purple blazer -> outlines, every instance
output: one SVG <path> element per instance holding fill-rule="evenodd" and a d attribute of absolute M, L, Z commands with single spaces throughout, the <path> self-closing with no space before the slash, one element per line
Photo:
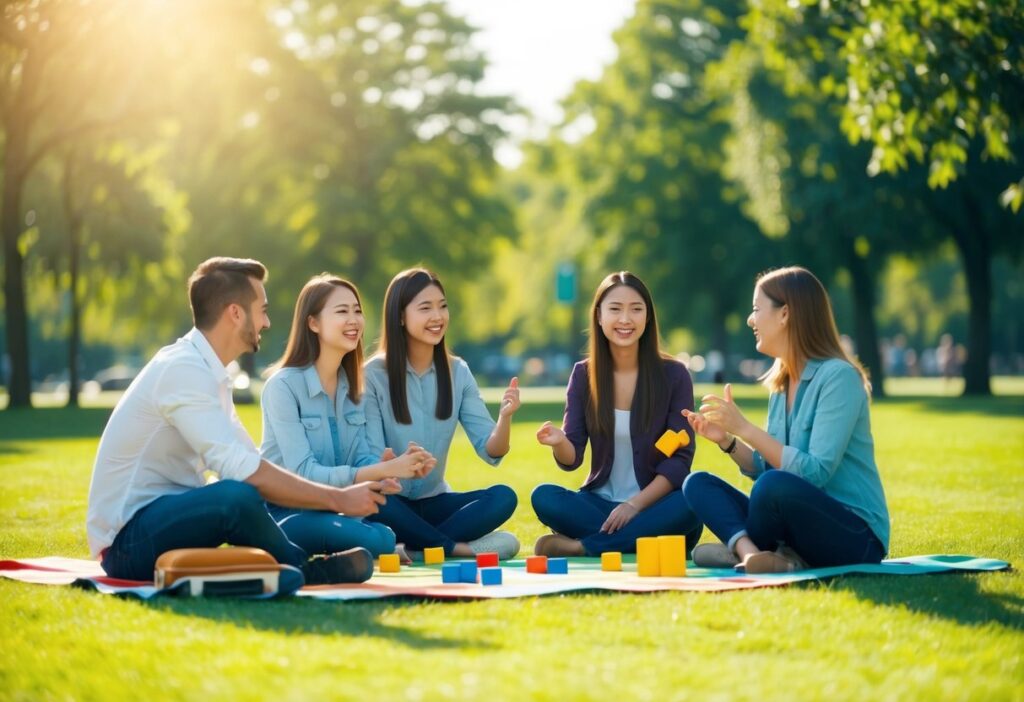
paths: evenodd
<path fill-rule="evenodd" d="M 694 432 L 681 414 L 682 409 L 693 409 L 693 386 L 689 372 L 683 364 L 674 360 L 663 359 L 662 363 L 669 392 L 663 406 L 656 408 L 652 427 L 648 433 L 638 433 L 635 424 L 637 413 L 635 402 L 631 410 L 633 463 L 638 484 L 642 490 L 660 473 L 678 490 L 690 471 L 695 449 Z M 562 428 L 576 452 L 574 463 L 566 465 L 556 462 L 562 470 L 573 471 L 582 464 L 588 438 L 592 448 L 591 470 L 581 489 L 592 490 L 604 484 L 610 476 L 614 452 L 614 437 L 590 436 L 586 426 L 585 409 L 590 399 L 588 361 L 584 360 L 575 365 L 568 384 L 566 405 Z M 685 429 L 690 436 L 690 444 L 667 457 L 655 447 L 655 442 L 670 428 L 676 431 Z"/>

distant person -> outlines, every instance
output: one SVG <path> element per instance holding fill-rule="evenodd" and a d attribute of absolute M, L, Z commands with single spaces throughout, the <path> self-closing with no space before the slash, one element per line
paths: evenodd
<path fill-rule="evenodd" d="M 693 407 L 693 385 L 686 366 L 660 352 L 654 303 L 644 282 L 627 271 L 608 275 L 597 288 L 591 308 L 588 358 L 575 364 L 568 386 L 565 411 L 561 429 L 546 421 L 537 432 L 538 443 L 550 447 L 556 464 L 564 471 L 574 471 L 583 463 L 588 442 L 591 448 L 590 472 L 579 491 L 552 484 L 539 485 L 532 493 L 532 505 L 540 521 L 555 532 L 540 537 L 535 545 L 535 554 L 553 556 L 598 556 L 605 551 L 635 552 L 636 538 L 661 535 L 686 535 L 691 550 L 700 538 L 702 526 L 680 490 L 694 457 L 693 433 L 680 413 Z M 687 432 L 691 440 L 668 457 L 654 446 L 667 429 Z"/>
<path fill-rule="evenodd" d="M 264 265 L 249 259 L 211 258 L 199 265 L 187 283 L 195 327 L 175 343 L 161 349 L 145 367 L 118 402 L 101 437 L 90 488 L 87 527 L 90 549 L 108 575 L 124 579 L 151 580 L 156 559 L 167 550 L 191 547 L 215 547 L 224 543 L 262 548 L 282 563 L 301 568 L 307 584 L 362 582 L 372 575 L 373 559 L 367 549 L 357 548 L 318 557 L 292 542 L 269 514 L 264 499 L 285 506 L 323 510 L 357 517 L 375 513 L 386 501 L 384 493 L 398 488 L 394 481 L 366 482 L 344 488 L 321 485 L 299 477 L 262 458 L 236 415 L 226 366 L 243 353 L 258 351 L 261 332 L 269 327 Z M 221 480 L 207 485 L 205 471 L 216 473 Z"/>
<path fill-rule="evenodd" d="M 425 448 L 436 460 L 436 468 L 421 477 L 402 478 L 400 494 L 392 496 L 372 520 L 388 525 L 407 548 L 418 551 L 428 547 L 443 547 L 447 555 L 465 557 L 493 550 L 502 559 L 512 558 L 519 550 L 519 542 L 512 533 L 496 530 L 513 515 L 518 497 L 510 486 L 498 484 L 484 489 L 454 492 L 445 480 L 449 449 L 458 425 L 462 426 L 479 458 L 495 467 L 509 450 L 511 419 L 520 405 L 518 382 L 514 377 L 501 400 L 497 422 L 492 419 L 466 362 L 449 354 L 445 342 L 450 316 L 445 290 L 436 275 L 422 268 L 413 268 L 395 275 L 385 294 L 381 340 L 378 354 L 366 364 L 366 394 L 364 400 L 369 441 L 374 454 L 412 442 Z"/>
<path fill-rule="evenodd" d="M 939 343 L 935 350 L 935 359 L 938 373 L 943 377 L 946 382 L 957 376 L 958 365 L 957 362 L 957 352 L 952 335 L 948 333 L 941 334 Z"/>
<path fill-rule="evenodd" d="M 692 556 L 697 565 L 707 567 L 743 566 L 747 573 L 786 572 L 805 568 L 879 562 L 887 553 L 890 527 L 887 506 L 875 459 L 869 419 L 869 384 L 863 368 L 842 349 L 827 292 L 815 276 L 804 268 L 788 267 L 761 275 L 754 290 L 753 310 L 746 323 L 754 330 L 757 350 L 776 359 L 762 381 L 771 391 L 766 432 L 747 421 L 732 398 L 731 387 L 726 384 L 723 396 L 706 395 L 698 412 L 683 412 L 696 432 L 717 444 L 754 483 L 749 497 L 711 473 L 697 472 L 688 477 L 682 491 L 695 511 L 722 543 L 699 545 Z"/>
<path fill-rule="evenodd" d="M 360 297 L 355 285 L 338 277 L 325 274 L 310 279 L 298 295 L 288 343 L 275 373 L 267 380 L 262 395 L 263 438 L 260 455 L 266 460 L 282 466 L 311 481 L 339 487 L 388 478 L 422 478 L 436 463 L 426 450 L 411 444 L 398 459 L 389 450 L 382 456 L 371 453 L 366 437 L 365 417 L 361 403 L 364 384 L 362 338 L 365 324 Z M 291 541 L 308 552 L 334 552 L 362 546 L 375 556 L 396 551 L 395 533 L 385 525 L 327 511 L 291 508 L 270 504 L 269 511 Z"/>

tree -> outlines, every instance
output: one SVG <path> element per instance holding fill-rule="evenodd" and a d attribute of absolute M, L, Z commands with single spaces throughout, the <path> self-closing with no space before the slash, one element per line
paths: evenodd
<path fill-rule="evenodd" d="M 1024 14 L 1017 2 L 989 3 L 978 0 L 923 0 L 912 3 L 877 3 L 767 0 L 752 6 L 746 20 L 752 41 L 764 55 L 765 65 L 781 74 L 792 91 L 823 92 L 845 102 L 840 123 L 851 142 L 868 141 L 874 147 L 867 165 L 868 174 L 913 169 L 913 161 L 927 161 L 927 173 L 920 176 L 932 188 L 953 188 L 932 198 L 936 218 L 947 223 L 963 259 L 971 302 L 968 360 L 965 369 L 965 394 L 988 394 L 991 327 L 991 259 L 998 253 L 1019 256 L 1024 221 L 1000 212 L 1000 198 L 1016 212 L 1022 197 L 1019 166 L 1005 167 L 1024 155 L 1024 47 L 1018 39 L 1024 34 Z"/>

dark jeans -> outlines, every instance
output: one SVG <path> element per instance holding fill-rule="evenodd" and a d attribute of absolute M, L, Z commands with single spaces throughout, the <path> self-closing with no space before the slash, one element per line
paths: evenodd
<path fill-rule="evenodd" d="M 450 554 L 456 543 L 472 541 L 493 531 L 510 518 L 517 505 L 517 498 L 510 486 L 496 485 L 485 489 L 460 493 L 450 492 L 431 497 L 414 500 L 395 495 L 388 496 L 386 504 L 381 507 L 379 513 L 366 518 L 386 525 L 393 530 L 398 541 L 404 543 L 408 548 L 419 550 L 429 547 L 443 546 L 446 554 Z"/>
<path fill-rule="evenodd" d="M 267 551 L 280 563 L 300 567 L 307 561 L 307 553 L 290 541 L 268 512 L 266 504 L 255 487 L 241 481 L 224 480 L 185 492 L 159 498 L 136 513 L 120 531 L 103 557 L 102 568 L 111 577 L 136 580 L 153 580 L 155 562 L 162 553 L 177 548 L 216 547 L 224 543 L 261 548 Z"/>
<path fill-rule="evenodd" d="M 543 484 L 534 489 L 531 499 L 534 510 L 541 522 L 556 532 L 581 541 L 588 556 L 597 556 L 606 551 L 636 552 L 636 538 L 664 535 L 686 535 L 688 553 L 700 539 L 703 527 L 680 490 L 674 490 L 638 514 L 622 528 L 611 534 L 601 533 L 600 529 L 609 515 L 620 503 L 609 501 L 589 491 L 568 489 L 554 484 Z"/>
<path fill-rule="evenodd" d="M 384 525 L 325 511 L 294 509 L 270 504 L 269 509 L 271 515 L 285 533 L 288 539 L 309 554 L 330 554 L 356 547 L 366 548 L 374 557 L 395 551 L 396 538 L 391 529 Z"/>
<path fill-rule="evenodd" d="M 699 516 L 722 542 L 728 544 L 744 532 L 761 550 L 775 550 L 781 543 L 790 547 L 812 567 L 826 567 L 862 563 L 877 563 L 884 557 L 884 548 L 865 521 L 844 505 L 800 477 L 780 470 L 768 470 L 755 481 L 749 497 L 716 476 L 705 472 L 692 473 L 683 484 L 683 493 Z"/>

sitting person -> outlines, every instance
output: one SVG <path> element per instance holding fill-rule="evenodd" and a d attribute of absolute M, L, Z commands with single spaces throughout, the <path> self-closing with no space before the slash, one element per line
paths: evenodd
<path fill-rule="evenodd" d="M 188 289 L 195 327 L 177 342 L 160 350 L 139 374 L 117 404 L 102 435 L 91 480 L 87 519 L 89 548 L 110 577 L 150 581 L 157 558 L 167 550 L 194 547 L 216 547 L 224 543 L 264 549 L 281 563 L 300 568 L 307 584 L 362 582 L 373 573 L 373 557 L 363 548 L 324 554 L 309 553 L 292 542 L 267 511 L 265 499 L 284 506 L 324 510 L 358 517 L 375 513 L 386 501 L 385 493 L 397 489 L 395 481 L 370 481 L 342 488 L 310 482 L 262 458 L 236 415 L 226 365 L 245 352 L 258 351 L 261 332 L 269 326 L 263 264 L 247 259 L 213 258 L 202 263 L 190 277 Z M 205 471 L 216 473 L 221 480 L 207 485 Z"/>
<path fill-rule="evenodd" d="M 424 447 L 437 461 L 436 469 L 422 477 L 401 480 L 402 490 L 370 519 L 387 524 L 408 548 L 443 547 L 446 555 L 469 557 L 481 552 L 496 551 L 502 560 L 514 557 L 519 549 L 519 541 L 508 531 L 494 531 L 511 517 L 518 502 L 515 492 L 505 484 L 463 492 L 452 491 L 445 479 L 448 453 L 457 425 L 461 424 L 478 456 L 490 465 L 497 465 L 509 449 L 511 418 L 520 405 L 518 385 L 514 378 L 502 398 L 497 423 L 490 416 L 471 371 L 462 359 L 449 356 L 444 342 L 450 315 L 444 289 L 436 276 L 422 268 L 400 272 L 390 283 L 385 296 L 380 352 L 366 366 L 367 386 L 365 400 L 368 435 L 373 453 L 412 442 Z"/>
<path fill-rule="evenodd" d="M 354 285 L 342 279 L 324 274 L 310 279 L 298 295 L 289 339 L 277 371 L 267 380 L 262 395 L 263 440 L 260 451 L 264 459 L 283 466 L 311 481 L 340 487 L 377 479 L 421 477 L 433 467 L 433 459 L 424 449 L 411 444 L 404 454 L 384 461 L 370 453 L 365 433 L 365 418 L 360 402 L 363 388 L 362 337 L 365 324 L 360 298 Z M 270 505 L 270 512 L 292 542 L 309 552 L 334 552 L 362 546 L 375 556 L 396 551 L 395 533 L 386 525 L 325 511 L 306 510 Z"/>
<path fill-rule="evenodd" d="M 696 565 L 708 567 L 742 566 L 748 573 L 787 572 L 803 568 L 879 562 L 888 551 L 889 515 L 875 459 L 869 419 L 870 386 L 862 367 L 842 349 L 827 292 L 817 278 L 806 269 L 791 266 L 761 275 L 754 290 L 753 310 L 747 321 L 754 333 L 757 350 L 776 359 L 762 379 L 771 392 L 766 432 L 747 421 L 733 400 L 730 385 L 725 386 L 724 396 L 706 395 L 698 412 L 683 412 L 696 432 L 719 445 L 754 483 L 749 498 L 714 475 L 702 471 L 688 476 L 683 491 L 694 510 L 723 543 L 699 545 L 693 555 Z"/>
<path fill-rule="evenodd" d="M 535 545 L 535 554 L 553 556 L 598 556 L 605 551 L 635 552 L 636 538 L 663 535 L 686 535 L 688 551 L 698 542 L 703 527 L 679 490 L 690 469 L 694 453 L 692 433 L 680 412 L 693 406 L 692 382 L 686 366 L 660 353 L 654 301 L 642 280 L 627 272 L 608 275 L 597 288 L 591 308 L 589 358 L 576 364 L 569 381 L 562 429 L 546 421 L 537 433 L 538 442 L 551 448 L 556 464 L 565 471 L 575 470 L 582 464 L 588 439 L 592 449 L 590 473 L 581 489 L 573 491 L 551 483 L 538 486 L 532 493 L 532 505 L 539 519 L 556 533 L 541 536 Z M 654 446 L 667 429 L 689 432 L 692 440 L 668 457 Z"/>

